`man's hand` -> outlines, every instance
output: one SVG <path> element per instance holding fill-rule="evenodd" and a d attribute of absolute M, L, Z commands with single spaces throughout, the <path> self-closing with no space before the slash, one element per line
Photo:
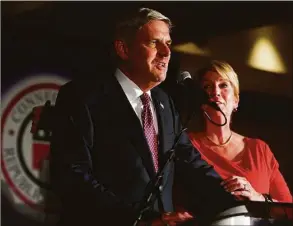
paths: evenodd
<path fill-rule="evenodd" d="M 180 225 L 180 224 L 185 222 L 194 218 L 192 215 L 187 212 L 174 212 L 170 213 L 164 213 L 161 217 L 161 218 L 156 219 L 151 222 L 151 226 L 173 226 Z M 142 222 L 141 226 L 145 225 Z"/>

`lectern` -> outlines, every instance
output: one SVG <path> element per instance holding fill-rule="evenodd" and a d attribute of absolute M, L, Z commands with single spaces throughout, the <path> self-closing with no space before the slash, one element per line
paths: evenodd
<path fill-rule="evenodd" d="M 243 226 L 293 226 L 293 203 L 272 203 L 249 201 L 242 205 L 228 209 L 225 211 L 217 215 L 213 221 L 212 220 L 211 226 L 228 226 L 232 225 Z"/>

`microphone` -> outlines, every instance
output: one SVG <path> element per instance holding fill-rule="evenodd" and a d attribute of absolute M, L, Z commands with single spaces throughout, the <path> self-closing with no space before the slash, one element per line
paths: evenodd
<path fill-rule="evenodd" d="M 198 110 L 202 104 L 207 104 L 215 109 L 215 110 L 220 111 L 221 111 L 219 107 L 215 102 L 209 101 L 209 98 L 207 93 L 201 88 L 199 83 L 198 82 L 193 80 L 189 72 L 187 71 L 182 71 L 178 77 L 177 83 L 182 86 L 184 87 L 182 88 L 187 90 L 185 91 L 184 91 L 188 97 L 191 101 L 191 104 L 194 104 L 197 109 L 195 110 Z"/>

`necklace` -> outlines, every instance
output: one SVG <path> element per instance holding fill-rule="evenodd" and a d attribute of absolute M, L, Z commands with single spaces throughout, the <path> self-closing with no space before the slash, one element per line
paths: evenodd
<path fill-rule="evenodd" d="M 215 145 L 218 146 L 224 146 L 229 143 L 232 137 L 232 133 L 233 135 L 232 131 L 229 137 L 224 143 L 220 144 L 218 144 L 213 141 L 207 136 L 206 137 L 207 139 Z"/>

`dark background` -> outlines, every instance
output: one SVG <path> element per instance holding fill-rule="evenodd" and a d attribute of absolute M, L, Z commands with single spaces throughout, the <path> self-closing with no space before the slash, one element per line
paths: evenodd
<path fill-rule="evenodd" d="M 236 33 L 246 29 L 272 24 L 291 24 L 292 3 L 288 2 L 82 2 L 40 2 L 36 3 L 30 2 L 1 2 L 2 25 L 1 40 L 1 72 L 2 76 L 1 87 L 3 93 L 11 86 L 28 74 L 35 74 L 43 72 L 49 72 L 71 78 L 82 77 L 86 80 L 92 76 L 102 76 L 101 70 L 114 67 L 110 58 L 110 48 L 114 22 L 118 16 L 137 6 L 144 6 L 156 9 L 171 18 L 175 25 L 172 35 L 174 45 L 185 42 L 192 41 L 204 46 L 209 38 Z M 235 115 L 233 119 L 233 128 L 241 134 L 252 137 L 259 137 L 268 143 L 280 164 L 280 168 L 292 192 L 293 188 L 293 179 L 291 161 L 292 141 L 291 137 L 292 123 L 292 96 L 277 95 L 256 90 L 241 90 L 239 111 Z M 14 211 L 9 202 L 2 195 L 2 226 L 16 225 L 31 226 L 38 224 Z M 167 81 L 162 86 L 167 89 L 176 81 L 176 75 L 179 71 L 181 63 L 179 54 L 174 53 L 171 63 Z M 292 71 L 287 76 L 292 76 Z"/>

